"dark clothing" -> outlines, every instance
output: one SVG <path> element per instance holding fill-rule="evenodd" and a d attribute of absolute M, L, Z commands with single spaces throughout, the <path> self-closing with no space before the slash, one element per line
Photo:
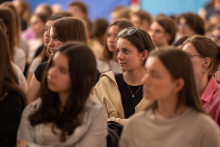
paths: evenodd
<path fill-rule="evenodd" d="M 42 77 L 43 72 L 45 67 L 47 64 L 47 62 L 41 62 L 43 63 L 39 64 L 37 68 L 35 69 L 34 74 L 37 80 L 41 83 Z"/>
<path fill-rule="evenodd" d="M 27 22 L 23 20 L 21 22 L 21 30 L 24 31 L 27 29 Z"/>
<path fill-rule="evenodd" d="M 47 63 L 48 62 L 44 62 L 40 64 L 39 64 L 35 71 L 34 70 L 34 74 L 36 78 L 40 83 L 42 79 L 42 75 L 45 67 Z M 97 74 L 96 83 L 97 83 L 101 74 L 98 70 L 97 68 Z"/>
<path fill-rule="evenodd" d="M 38 56 L 43 50 L 44 49 L 44 45 L 43 45 L 39 47 L 36 52 L 34 56 L 34 58 Z"/>
<path fill-rule="evenodd" d="M 22 112 L 22 111 L 25 106 L 23 98 L 20 93 L 13 89 L 7 89 L 5 95 L 0 97 L 0 147 L 14 147 L 16 144 L 16 139 L 18 127 L 19 125 Z"/>
<path fill-rule="evenodd" d="M 140 101 L 142 100 L 143 96 L 142 87 L 141 85 L 137 86 L 131 86 L 126 83 L 123 78 L 123 74 L 116 74 L 115 77 L 117 84 L 118 85 L 121 96 L 122 103 L 125 115 L 125 119 L 129 118 L 129 117 L 135 113 L 135 108 Z M 133 92 L 134 96 L 135 97 L 132 97 L 132 94 Z M 129 89 L 130 86 L 130 91 Z M 131 90 L 132 92 L 131 94 Z"/>

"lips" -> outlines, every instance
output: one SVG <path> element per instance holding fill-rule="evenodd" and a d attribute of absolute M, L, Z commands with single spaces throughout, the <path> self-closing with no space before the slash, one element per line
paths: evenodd
<path fill-rule="evenodd" d="M 48 85 L 54 85 L 54 83 L 50 80 L 48 79 L 47 81 Z"/>
<path fill-rule="evenodd" d="M 56 51 L 54 49 L 50 49 L 51 53 L 54 53 Z"/>

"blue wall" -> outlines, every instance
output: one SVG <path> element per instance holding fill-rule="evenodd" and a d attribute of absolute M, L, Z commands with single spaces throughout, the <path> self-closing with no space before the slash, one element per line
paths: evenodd
<path fill-rule="evenodd" d="M 200 7 L 204 6 L 209 0 L 140 0 L 140 2 L 141 8 L 147 11 L 154 16 L 155 15 L 161 13 L 163 13 L 167 15 L 178 14 L 189 11 L 197 13 Z M 89 16 L 91 20 L 94 20 L 99 17 L 103 17 L 107 20 L 109 20 L 109 15 L 111 11 L 115 6 L 120 5 L 129 6 L 131 0 L 80 0 L 86 3 L 89 8 Z M 67 10 L 69 2 L 73 0 L 29 0 L 32 6 L 33 10 L 35 9 L 38 4 L 43 3 L 47 3 L 53 5 L 51 4 L 59 3 L 63 6 L 64 10 Z"/>
<path fill-rule="evenodd" d="M 105 20 L 109 20 L 109 15 L 111 11 L 115 6 L 119 5 L 130 6 L 130 0 L 77 0 L 86 3 L 89 8 L 89 16 L 91 20 L 94 20 L 99 17 L 103 17 L 107 19 Z M 73 0 L 31 0 L 29 1 L 33 9 L 34 10 L 38 4 L 43 3 L 47 3 L 53 5 L 51 4 L 60 3 L 62 5 L 64 10 L 67 10 L 68 8 L 68 4 Z"/>
<path fill-rule="evenodd" d="M 198 13 L 199 8 L 203 7 L 203 6 L 209 2 L 209 0 L 141 0 L 141 8 L 147 11 L 152 15 L 154 16 L 160 13 L 163 13 L 167 15 L 177 15 L 181 13 L 187 12 L 191 11 L 190 12 Z"/>

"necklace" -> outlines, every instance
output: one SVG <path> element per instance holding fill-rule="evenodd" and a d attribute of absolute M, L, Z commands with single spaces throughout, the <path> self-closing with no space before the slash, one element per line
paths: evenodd
<path fill-rule="evenodd" d="M 142 86 L 143 85 L 140 86 L 138 90 L 137 90 L 135 94 L 134 95 L 130 88 L 130 86 L 126 83 L 132 95 L 133 98 L 135 95 L 136 93 L 137 95 L 137 93 L 140 89 Z"/>

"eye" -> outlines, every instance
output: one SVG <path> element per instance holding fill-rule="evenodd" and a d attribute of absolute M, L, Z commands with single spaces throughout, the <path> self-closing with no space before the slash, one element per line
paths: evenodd
<path fill-rule="evenodd" d="M 154 73 L 150 76 L 152 76 L 152 78 L 158 78 L 158 75 Z"/>
<path fill-rule="evenodd" d="M 107 37 L 110 37 L 112 35 L 108 34 L 107 33 Z"/>
<path fill-rule="evenodd" d="M 116 52 L 119 53 L 120 52 L 119 49 L 116 49 Z"/>
<path fill-rule="evenodd" d="M 128 50 L 124 50 L 125 54 L 126 53 L 130 52 Z"/>
<path fill-rule="evenodd" d="M 66 70 L 64 69 L 60 69 L 60 71 L 62 74 L 66 74 Z"/>

